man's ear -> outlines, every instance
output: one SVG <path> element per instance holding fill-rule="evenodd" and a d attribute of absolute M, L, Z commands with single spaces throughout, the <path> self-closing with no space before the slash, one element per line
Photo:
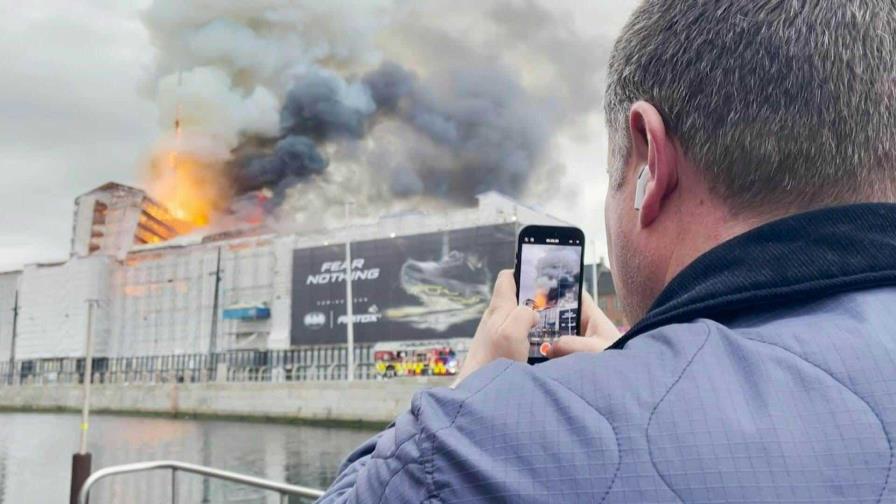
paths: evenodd
<path fill-rule="evenodd" d="M 673 140 L 667 133 L 663 118 L 657 109 L 647 102 L 640 101 L 633 104 L 630 110 L 629 121 L 633 153 L 634 158 L 638 160 L 639 167 L 646 163 L 649 173 L 639 215 L 639 222 L 642 228 L 649 227 L 661 214 L 666 198 L 676 189 L 678 181 L 677 149 Z"/>

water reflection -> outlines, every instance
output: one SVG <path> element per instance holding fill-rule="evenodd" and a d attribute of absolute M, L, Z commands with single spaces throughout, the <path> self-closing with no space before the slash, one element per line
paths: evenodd
<path fill-rule="evenodd" d="M 118 464 L 159 459 L 174 459 L 323 489 L 332 480 L 340 463 L 347 453 L 373 434 L 372 431 L 326 427 L 200 420 L 183 420 L 96 415 L 92 418 L 89 445 L 94 458 L 94 469 Z M 11 503 L 38 502 L 67 502 L 69 492 L 71 455 L 77 450 L 80 418 L 73 414 L 34 414 L 4 413 L 0 418 L 0 502 Z M 99 483 L 91 497 L 91 504 L 115 503 L 152 504 L 170 501 L 170 471 L 118 476 Z M 178 499 L 180 503 L 279 503 L 275 494 L 218 481 L 208 482 L 197 476 L 181 474 L 178 478 Z"/>

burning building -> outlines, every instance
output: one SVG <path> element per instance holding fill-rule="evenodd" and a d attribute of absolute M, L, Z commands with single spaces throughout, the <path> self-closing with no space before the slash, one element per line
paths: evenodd
<path fill-rule="evenodd" d="M 383 340 L 416 340 L 472 336 L 498 270 L 513 267 L 516 231 L 524 224 L 563 224 L 558 220 L 494 192 L 478 195 L 477 206 L 433 214 L 410 212 L 354 219 L 350 222 L 300 232 L 252 226 L 220 232 L 212 228 L 196 229 L 180 220 L 139 189 L 109 183 L 76 198 L 71 256 L 65 263 L 27 265 L 22 271 L 0 275 L 0 359 L 51 359 L 84 355 L 90 300 L 96 300 L 91 316 L 97 356 L 150 356 L 275 349 L 344 343 L 346 327 L 344 243 L 351 241 L 355 339 L 362 344 Z"/>
<path fill-rule="evenodd" d="M 108 183 L 76 198 L 71 250 L 72 256 L 83 257 L 99 253 L 122 259 L 130 250 L 132 246 L 164 242 L 191 231 L 194 227 L 191 223 L 177 218 L 173 215 L 160 203 L 146 195 L 144 191 L 116 183 Z"/>
<path fill-rule="evenodd" d="M 357 341 L 406 340 L 472 334 L 498 270 L 512 267 L 516 229 L 528 223 L 557 224 L 557 219 L 515 202 L 514 198 L 567 203 L 563 161 L 554 157 L 556 134 L 563 129 L 579 132 L 600 104 L 601 78 L 583 71 L 605 45 L 576 32 L 569 16 L 529 2 L 496 4 L 484 11 L 457 8 L 454 2 L 322 2 L 317 0 L 216 2 L 152 1 L 142 16 L 155 59 L 140 89 L 156 106 L 160 134 L 147 153 L 142 190 L 110 183 L 77 198 L 70 259 L 59 264 L 34 264 L 0 277 L 0 358 L 35 359 L 84 355 L 84 336 L 91 317 L 98 356 L 189 354 L 244 349 L 274 349 L 343 342 L 346 324 L 344 242 L 352 241 L 353 319 Z M 355 201 L 354 214 L 368 216 L 345 223 L 341 207 L 348 194 Z"/>

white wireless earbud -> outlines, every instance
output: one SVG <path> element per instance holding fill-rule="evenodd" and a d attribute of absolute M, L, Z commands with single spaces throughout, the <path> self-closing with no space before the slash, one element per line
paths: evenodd
<path fill-rule="evenodd" d="M 646 191 L 647 185 L 649 178 L 649 173 L 648 166 L 644 165 L 640 171 L 637 179 L 634 203 L 634 207 L 636 210 L 640 210 L 642 206 Z"/>

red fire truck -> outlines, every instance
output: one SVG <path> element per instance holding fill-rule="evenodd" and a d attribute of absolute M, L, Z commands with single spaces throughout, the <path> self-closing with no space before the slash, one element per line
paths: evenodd
<path fill-rule="evenodd" d="M 455 375 L 458 371 L 460 362 L 459 353 L 465 355 L 469 340 L 465 339 L 453 340 L 414 341 L 400 342 L 379 342 L 374 347 L 374 357 L 377 374 L 379 378 L 388 378 L 402 376 L 448 376 Z"/>

